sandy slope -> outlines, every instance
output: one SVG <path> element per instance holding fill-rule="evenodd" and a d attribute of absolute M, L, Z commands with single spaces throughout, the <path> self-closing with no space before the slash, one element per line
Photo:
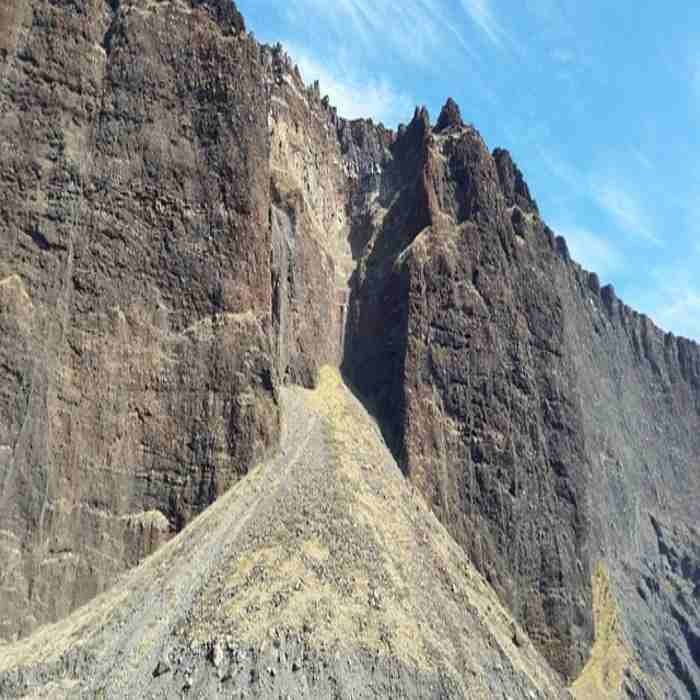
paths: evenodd
<path fill-rule="evenodd" d="M 41 629 L 27 640 L 0 648 L 0 696 L 116 698 L 166 697 L 475 698 L 552 698 L 566 696 L 555 676 L 460 550 L 398 470 L 373 420 L 344 384 L 336 371 L 324 368 L 318 390 L 286 389 L 283 396 L 286 417 L 282 449 L 276 458 L 258 467 L 167 545 L 116 584 L 114 588 L 57 625 Z"/>

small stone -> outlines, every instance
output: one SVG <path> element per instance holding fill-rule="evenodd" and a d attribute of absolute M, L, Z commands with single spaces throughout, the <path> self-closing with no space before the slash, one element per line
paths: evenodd
<path fill-rule="evenodd" d="M 153 672 L 153 677 L 156 678 L 161 676 L 169 672 L 170 672 L 171 668 L 169 664 L 164 660 L 160 660 L 157 665 Z"/>
<path fill-rule="evenodd" d="M 211 651 L 210 656 L 211 661 L 215 668 L 219 668 L 223 664 L 225 656 L 222 644 L 218 641 L 213 644 Z"/>
<path fill-rule="evenodd" d="M 299 661 L 298 660 L 294 660 L 294 661 L 292 664 L 292 671 L 295 672 L 299 671 L 301 669 L 301 665 Z"/>
<path fill-rule="evenodd" d="M 525 641 L 520 631 L 515 623 L 512 623 L 512 629 L 511 627 L 512 635 L 512 640 L 516 647 L 522 647 Z"/>

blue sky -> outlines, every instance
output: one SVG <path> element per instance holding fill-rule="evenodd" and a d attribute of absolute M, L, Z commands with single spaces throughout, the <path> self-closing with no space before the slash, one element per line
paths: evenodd
<path fill-rule="evenodd" d="M 461 105 L 463 117 L 479 129 L 490 147 L 507 147 L 524 173 L 546 222 L 566 237 L 575 259 L 613 285 L 627 303 L 651 316 L 663 328 L 700 341 L 700 169 L 700 3 L 681 0 L 672 3 L 595 0 L 325 0 L 237 0 L 251 30 L 265 42 L 282 41 L 309 83 L 316 78 L 344 117 L 372 117 L 391 127 L 410 120 L 415 104 L 426 104 L 434 120 L 448 95 Z"/>

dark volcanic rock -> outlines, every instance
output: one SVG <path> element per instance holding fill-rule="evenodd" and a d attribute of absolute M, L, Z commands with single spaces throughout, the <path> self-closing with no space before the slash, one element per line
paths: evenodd
<path fill-rule="evenodd" d="M 450 128 L 458 128 L 464 126 L 461 115 L 460 109 L 456 102 L 452 98 L 448 98 L 447 102 L 442 109 L 435 127 L 435 131 L 438 133 Z"/>
<path fill-rule="evenodd" d="M 0 262 L 0 538 L 0 638 L 26 633 L 39 623 L 61 617 L 111 584 L 117 572 L 138 562 L 220 494 L 277 442 L 278 416 L 275 393 L 277 366 L 271 335 L 268 97 L 256 42 L 228 34 L 243 27 L 231 3 L 160 3 L 147 8 L 141 2 L 19 2 L 4 3 L 0 42 L 8 50 L 1 70 L 0 240 L 4 249 Z"/>
<path fill-rule="evenodd" d="M 526 212 L 537 213 L 538 211 L 536 202 L 531 197 L 528 186 L 523 177 L 522 173 L 513 161 L 509 152 L 504 149 L 498 148 L 494 150 L 493 155 L 495 161 L 502 190 L 506 200 L 509 206 L 516 205 Z"/>
<path fill-rule="evenodd" d="M 466 127 L 438 144 L 408 140 L 414 125 L 395 143 L 387 177 L 400 182 L 400 176 L 390 174 L 393 167 L 406 174 L 405 162 L 419 163 L 417 180 L 405 177 L 400 195 L 388 195 L 389 210 L 358 269 L 345 361 L 354 382 L 376 404 L 388 437 L 408 476 L 416 483 L 449 529 L 526 626 L 532 638 L 561 672 L 573 676 L 584 663 L 592 636 L 584 481 L 586 461 L 572 363 L 561 353 L 564 319 L 559 298 L 549 281 L 558 262 L 543 231 L 533 233 L 533 244 L 525 249 L 516 244 L 495 162 L 476 131 Z"/>
<path fill-rule="evenodd" d="M 603 561 L 618 592 L 625 639 L 642 671 L 654 681 L 633 681 L 653 696 L 653 687 L 673 688 L 679 697 L 692 697 L 696 660 L 693 641 L 700 615 L 691 605 L 686 622 L 674 626 L 668 646 L 661 643 L 669 622 L 661 622 L 676 596 L 663 593 L 647 609 L 637 605 L 634 590 L 639 568 L 653 567 L 656 541 L 644 513 L 658 509 L 691 525 L 697 517 L 699 426 L 698 346 L 666 335 L 618 302 L 612 290 L 571 262 L 564 238 L 556 238 L 540 220 L 525 181 L 505 150 L 490 156 L 477 133 L 467 126 L 432 141 L 418 116 L 401 132 L 384 164 L 382 186 L 366 189 L 380 216 L 363 215 L 372 225 L 356 237 L 368 242 L 358 255 L 346 340 L 345 368 L 382 421 L 387 439 L 406 472 L 526 628 L 531 638 L 558 670 L 571 679 L 582 669 L 592 643 L 591 570 Z"/>

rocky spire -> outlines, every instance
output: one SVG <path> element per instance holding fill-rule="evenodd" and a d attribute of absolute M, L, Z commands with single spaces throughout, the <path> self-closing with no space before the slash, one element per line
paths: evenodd
<path fill-rule="evenodd" d="M 417 148 L 422 146 L 431 129 L 429 112 L 425 106 L 417 106 L 414 111 L 414 115 L 408 126 L 399 129 L 397 136 L 397 145 L 403 153 L 414 151 Z"/>
<path fill-rule="evenodd" d="M 456 102 L 450 97 L 449 97 L 442 109 L 435 128 L 435 132 L 438 133 L 453 127 L 461 127 L 465 125 L 462 119 L 460 109 Z"/>
<path fill-rule="evenodd" d="M 430 127 L 430 116 L 428 111 L 426 107 L 424 105 L 415 108 L 413 120 L 409 126 L 409 128 L 419 126 L 423 131 L 427 131 Z"/>
<path fill-rule="evenodd" d="M 493 157 L 495 161 L 502 190 L 509 206 L 517 205 L 525 212 L 538 212 L 537 204 L 530 194 L 528 186 L 524 179 L 523 174 L 514 162 L 509 152 L 506 149 L 496 148 L 493 153 Z"/>
<path fill-rule="evenodd" d="M 243 18 L 237 8 L 235 3 L 230 0 L 191 0 L 192 7 L 195 8 L 201 7 L 207 10 L 212 17 L 221 27 L 224 32 L 228 34 L 245 31 L 245 23 Z"/>

